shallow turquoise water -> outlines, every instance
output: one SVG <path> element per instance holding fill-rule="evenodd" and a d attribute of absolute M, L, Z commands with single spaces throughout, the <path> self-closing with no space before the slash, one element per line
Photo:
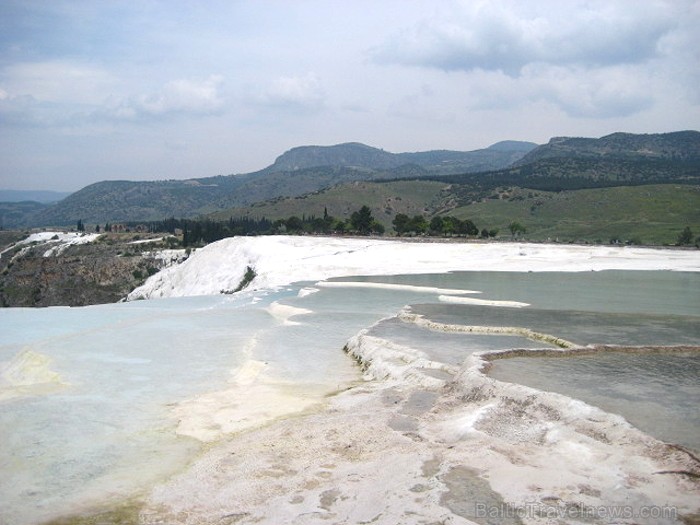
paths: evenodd
<path fill-rule="evenodd" d="M 544 346 L 520 337 L 444 334 L 388 319 L 406 305 L 432 319 L 459 324 L 523 326 L 573 340 L 581 344 L 605 342 L 629 344 L 700 344 L 700 274 L 665 272 L 512 273 L 470 272 L 439 275 L 397 276 L 352 279 L 483 291 L 475 298 L 527 302 L 533 306 L 517 309 L 440 303 L 436 293 L 374 289 L 323 288 L 300 298 L 299 290 L 314 283 L 302 283 L 271 292 L 223 296 L 170 299 L 80 308 L 0 309 L 0 368 L 26 349 L 49 358 L 49 366 L 68 386 L 56 392 L 25 396 L 0 403 L 0 496 L 3 524 L 33 523 L 93 501 L 124 497 L 184 466 L 201 448 L 197 441 L 176 436 L 171 407 L 194 396 L 224 388 L 232 375 L 248 358 L 264 362 L 270 377 L 331 392 L 360 379 L 354 362 L 341 351 L 346 341 L 363 328 L 372 326 L 370 334 L 425 351 L 433 359 L 457 365 L 473 351 Z M 530 383 L 536 379 L 577 377 L 582 381 L 560 380 L 562 392 L 592 402 L 624 416 L 644 430 L 663 439 L 690 444 L 686 437 L 693 432 L 700 436 L 695 407 L 699 406 L 696 357 L 680 356 L 650 364 L 649 357 L 624 354 L 614 362 L 599 360 L 524 360 L 499 363 L 510 367 L 511 380 L 553 390 L 555 385 Z M 310 311 L 286 323 L 270 314 L 267 308 L 275 301 Z M 643 422 L 634 412 L 657 414 Z M 671 410 L 647 409 L 650 401 Z M 685 375 L 673 375 L 677 367 L 685 368 Z M 625 400 L 618 404 L 605 405 L 606 400 Z M 610 370 L 626 371 L 611 377 Z"/>
<path fill-rule="evenodd" d="M 553 358 L 514 358 L 495 361 L 489 374 L 496 379 L 523 384 L 540 390 L 556 392 L 579 399 L 610 412 L 622 415 L 636 427 L 662 440 L 683 445 L 700 452 L 700 359 L 700 353 L 670 354 L 631 354 L 615 352 L 588 356 Z"/>
<path fill-rule="evenodd" d="M 627 271 L 604 271 L 571 274 L 559 273 L 530 273 L 468 272 L 434 276 L 368 277 L 368 281 L 434 285 L 483 291 L 477 298 L 526 302 L 532 306 L 520 309 L 448 304 L 435 302 L 412 304 L 411 311 L 436 322 L 461 325 L 522 327 L 563 338 L 579 345 L 598 344 L 641 346 L 686 345 L 700 347 L 700 275 L 691 273 Z M 684 445 L 700 452 L 700 357 L 700 353 L 662 354 L 611 353 L 602 355 L 565 358 L 521 357 L 495 361 L 489 373 L 492 377 L 570 396 L 620 415 L 642 430 L 663 440 Z M 473 352 L 517 348 L 542 348 L 548 345 L 517 337 L 447 333 L 427 330 L 395 321 L 386 321 L 374 328 L 372 333 L 403 344 L 413 344 L 434 359 L 456 362 Z"/>
<path fill-rule="evenodd" d="M 567 273 L 563 272 L 490 272 L 486 270 L 478 272 L 455 272 L 447 274 L 430 274 L 415 276 L 374 276 L 361 279 L 372 282 L 415 284 L 482 291 L 473 297 L 482 299 L 509 300 L 530 303 L 533 308 L 618 313 L 645 313 L 657 315 L 689 315 L 700 316 L 700 273 L 661 271 L 627 271 L 611 270 L 596 272 Z"/>
<path fill-rule="evenodd" d="M 125 497 L 182 468 L 202 447 L 195 439 L 177 436 L 173 406 L 206 393 L 227 388 L 233 375 L 250 359 L 263 363 L 267 379 L 295 386 L 296 391 L 308 389 L 310 398 L 342 389 L 362 378 L 357 367 L 342 351 L 345 342 L 365 326 L 394 313 L 409 301 L 435 299 L 435 294 L 378 291 L 373 294 L 329 289 L 304 297 L 297 296 L 304 283 L 274 291 L 227 296 L 180 298 L 78 308 L 0 309 L 0 372 L 27 351 L 48 358 L 50 371 L 58 373 L 64 386 L 57 391 L 40 388 L 32 394 L 0 402 L 0 495 L 0 524 L 33 523 L 75 510 L 91 501 Z M 309 311 L 286 321 L 269 308 L 276 302 Z M 0 376 L 0 395 L 13 387 Z"/>

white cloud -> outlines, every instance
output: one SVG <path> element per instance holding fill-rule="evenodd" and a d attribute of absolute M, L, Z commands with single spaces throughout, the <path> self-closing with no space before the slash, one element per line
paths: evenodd
<path fill-rule="evenodd" d="M 550 100 L 570 116 L 577 117 L 606 119 L 630 116 L 650 108 L 654 102 L 653 94 L 650 90 L 651 83 L 641 83 L 639 78 L 644 78 L 643 72 L 636 71 L 630 72 L 628 67 L 605 68 L 593 71 L 572 71 L 568 68 L 550 67 L 526 72 L 533 80 L 534 90 L 544 100 Z"/>
<path fill-rule="evenodd" d="M 8 30 L 0 34 L 0 159 L 0 177 L 34 179 L 37 187 L 79 186 L 101 178 L 186 177 L 260 169 L 283 151 L 299 144 L 359 141 L 396 151 L 449 148 L 467 150 L 508 138 L 544 142 L 554 135 L 600 136 L 614 131 L 651 132 L 696 128 L 700 119 L 700 0 L 388 0 L 377 2 L 272 1 L 273 6 L 252 0 L 232 2 L 32 2 L 11 0 L 12 10 L 0 3 Z M 165 144 L 190 144 L 176 156 Z M 236 118 L 209 118 L 222 113 Z M 43 163 L 37 157 L 50 149 Z"/>
<path fill-rule="evenodd" d="M 180 114 L 207 115 L 219 113 L 223 109 L 224 101 L 221 92 L 223 77 L 219 75 L 212 75 L 203 80 L 179 79 L 166 83 L 158 92 L 133 96 L 123 99 L 112 99 L 107 102 L 107 109 L 98 111 L 95 116 L 107 116 L 119 119 L 133 119 L 155 117 Z"/>
<path fill-rule="evenodd" d="M 3 94 L 0 98 L 0 114 L 5 123 L 22 126 L 51 126 L 74 125 L 79 122 L 84 114 L 103 102 L 119 83 L 115 76 L 102 68 L 86 63 L 67 60 L 52 60 L 35 62 L 21 62 L 5 67 L 0 72 L 0 82 Z"/>
<path fill-rule="evenodd" d="M 76 123 L 75 119 L 77 108 L 73 105 L 61 102 L 41 101 L 31 95 L 14 95 L 0 88 L 0 124 L 24 127 L 52 127 L 58 125 L 72 125 Z"/>
<path fill-rule="evenodd" d="M 37 102 L 32 96 L 15 96 L 11 95 L 6 91 L 0 89 L 0 122 L 7 124 L 28 124 L 40 123 L 40 119 L 37 118 Z"/>
<path fill-rule="evenodd" d="M 84 104 L 97 103 L 105 99 L 105 94 L 110 92 L 116 81 L 113 75 L 101 68 L 88 64 L 75 62 L 67 60 L 55 60 L 51 61 L 18 63 L 4 68 L 0 75 L 0 79 L 7 94 L 17 97 L 29 96 L 41 102 L 56 103 L 77 103 Z"/>
<path fill-rule="evenodd" d="M 0 113 L 7 123 L 49 126 L 73 126 L 85 123 L 106 120 L 135 120 L 179 115 L 209 115 L 223 111 L 224 101 L 222 92 L 223 76 L 211 75 L 203 80 L 179 79 L 165 83 L 158 91 L 147 94 L 127 95 L 119 94 L 126 89 L 122 80 L 99 69 L 68 62 L 46 62 L 31 64 L 19 64 L 3 70 L 0 92 Z"/>
<path fill-rule="evenodd" d="M 676 9 L 670 9 L 666 3 L 645 4 L 645 9 L 639 9 L 637 4 L 591 2 L 575 7 L 566 2 L 559 8 L 548 3 L 535 3 L 533 9 L 521 8 L 516 4 L 502 2 L 467 2 L 452 11 L 439 17 L 424 21 L 389 38 L 381 45 L 369 51 L 372 57 L 378 63 L 428 67 L 447 71 L 500 70 L 516 77 L 526 65 L 534 63 L 581 66 L 601 66 L 642 62 L 656 56 L 659 40 L 677 27 Z"/>
<path fill-rule="evenodd" d="M 323 108 L 325 99 L 325 94 L 319 77 L 313 73 L 309 73 L 303 76 L 282 76 L 275 79 L 268 88 L 258 99 L 261 104 L 279 109 L 288 109 L 293 111 L 316 112 Z"/>
<path fill-rule="evenodd" d="M 637 66 L 619 66 L 587 70 L 581 67 L 563 67 L 544 64 L 535 64 L 524 67 L 520 77 L 514 78 L 500 72 L 479 71 L 469 75 L 469 88 L 465 97 L 465 104 L 472 109 L 508 111 L 534 104 L 546 104 L 558 108 L 570 117 L 607 119 L 630 116 L 650 108 L 654 103 L 653 79 Z"/>
<path fill-rule="evenodd" d="M 381 45 L 370 50 L 370 56 L 374 64 L 408 66 L 425 74 L 442 74 L 446 83 L 462 83 L 463 89 L 462 102 L 467 109 L 511 111 L 535 105 L 557 109 L 569 117 L 607 120 L 641 114 L 664 101 L 682 99 L 697 104 L 697 81 L 700 77 L 697 25 L 700 19 L 700 2 L 693 0 L 606 1 L 592 0 L 557 3 L 536 1 L 494 0 L 444 3 L 436 14 L 389 36 Z"/>

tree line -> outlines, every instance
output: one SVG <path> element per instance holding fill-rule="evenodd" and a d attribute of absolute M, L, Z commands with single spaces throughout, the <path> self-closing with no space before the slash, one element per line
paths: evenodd
<path fill-rule="evenodd" d="M 541 159 L 527 165 L 495 171 L 449 175 L 427 175 L 420 180 L 431 180 L 469 187 L 470 191 L 490 189 L 507 186 L 517 186 L 535 190 L 548 191 L 559 191 L 626 186 L 638 186 L 654 184 L 697 184 L 700 179 L 700 161 L 693 159 L 686 160 L 666 159 L 635 159 L 613 158 L 607 159 L 572 157 L 564 159 L 560 158 Z M 402 180 L 415 180 L 406 177 Z"/>
<path fill-rule="evenodd" d="M 149 223 L 148 228 L 151 233 L 162 232 L 182 234 L 182 243 L 184 247 L 206 244 L 228 237 L 248 235 L 299 234 L 352 234 L 367 235 L 374 234 L 381 235 L 385 233 L 385 227 L 373 218 L 370 208 L 363 205 L 359 210 L 353 212 L 348 219 L 339 219 L 329 215 L 326 208 L 322 217 L 301 215 L 302 217 L 294 215 L 287 218 L 273 221 L 266 218 L 232 217 L 225 221 L 217 221 L 210 219 L 178 219 L 172 218 Z"/>
<path fill-rule="evenodd" d="M 285 219 L 271 220 L 266 218 L 232 217 L 225 221 L 217 221 L 210 219 L 179 219 L 171 218 L 160 221 L 154 221 L 148 224 L 148 230 L 153 233 L 161 232 L 182 235 L 182 246 L 187 247 L 207 244 L 228 237 L 251 235 L 296 234 L 329 234 L 384 235 L 385 227 L 374 218 L 369 207 L 364 205 L 345 219 L 336 218 L 330 215 L 326 209 L 321 217 L 313 215 L 291 216 Z M 415 235 L 468 236 L 494 237 L 499 230 L 479 230 L 473 222 L 452 217 L 434 217 L 429 221 L 421 215 L 410 217 L 404 214 L 396 214 L 392 224 L 398 236 Z"/>
<path fill-rule="evenodd" d="M 489 230 L 485 228 L 480 231 L 474 223 L 470 220 L 462 220 L 458 218 L 450 216 L 435 216 L 428 222 L 426 218 L 421 215 L 416 215 L 410 218 L 408 215 L 399 213 L 395 217 L 392 222 L 394 229 L 399 236 L 406 235 L 422 235 L 426 234 L 444 236 L 479 236 L 483 238 L 495 237 L 498 233 L 498 229 L 491 229 Z"/>

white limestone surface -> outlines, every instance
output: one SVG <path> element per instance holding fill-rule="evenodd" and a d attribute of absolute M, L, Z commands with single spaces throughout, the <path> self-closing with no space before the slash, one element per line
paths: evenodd
<path fill-rule="evenodd" d="M 700 271 L 700 251 L 623 247 L 505 243 L 451 242 L 416 242 L 371 238 L 363 239 L 335 237 L 264 236 L 260 237 L 236 237 L 222 240 L 195 251 L 186 261 L 156 274 L 129 295 L 128 300 L 218 294 L 225 290 L 235 289 L 241 281 L 248 266 L 255 268 L 256 276 L 250 286 L 259 289 L 283 286 L 296 282 L 360 275 L 390 275 L 458 271 L 586 271 L 610 269 Z"/>

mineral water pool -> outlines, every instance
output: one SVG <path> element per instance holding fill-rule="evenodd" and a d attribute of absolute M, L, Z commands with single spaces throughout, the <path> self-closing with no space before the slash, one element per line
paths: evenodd
<path fill-rule="evenodd" d="M 680 444 L 700 453 L 700 352 L 634 354 L 614 352 L 583 356 L 555 358 L 533 357 L 504 359 L 495 361 L 488 375 L 503 381 L 520 383 L 540 390 L 556 392 L 585 401 L 606 411 L 622 415 L 634 426 L 666 442 Z"/>
<path fill-rule="evenodd" d="M 222 438 L 228 429 L 247 430 L 277 417 L 321 404 L 325 396 L 361 381 L 360 369 L 341 351 L 346 341 L 363 328 L 380 339 L 416 348 L 434 360 L 457 366 L 472 352 L 549 346 L 520 336 L 449 333 L 421 328 L 395 317 L 408 304 L 412 312 L 441 323 L 476 326 L 519 326 L 561 337 L 577 344 L 668 345 L 700 346 L 700 274 L 656 271 L 604 271 L 579 273 L 468 272 L 445 274 L 335 279 L 333 288 L 307 282 L 272 290 L 220 296 L 167 299 L 79 308 L 0 309 L 0 486 L 0 523 L 11 525 L 37 523 L 110 500 L 118 501 L 144 490 L 182 468 L 212 440 Z M 612 354 L 555 359 L 526 357 L 497 361 L 492 370 L 494 377 L 578 398 L 624 417 L 650 435 L 698 449 L 700 392 L 698 352 L 669 354 Z M 528 303 L 521 308 L 445 303 L 445 296 Z M 458 289 L 482 293 L 457 295 Z"/>
<path fill-rule="evenodd" d="M 471 305 L 457 305 L 435 302 L 412 305 L 411 311 L 433 321 L 453 325 L 497 327 L 523 327 L 560 337 L 581 346 L 601 344 L 640 347 L 639 352 L 609 352 L 567 357 L 518 357 L 494 360 L 488 373 L 491 377 L 573 397 L 622 416 L 642 430 L 664 441 L 680 444 L 700 453 L 700 343 L 700 276 L 694 273 L 605 271 L 592 273 L 456 273 L 439 276 L 433 281 L 424 275 L 417 282 L 410 276 L 369 279 L 395 283 L 409 282 L 438 283 L 445 287 L 461 286 L 480 290 L 491 299 L 523 301 L 532 305 L 524 308 L 493 308 Z M 374 326 L 370 334 L 423 350 L 432 359 L 455 363 L 474 352 L 554 347 L 553 345 L 514 336 L 452 333 L 426 329 L 389 318 Z M 645 347 L 680 346 L 672 352 L 646 352 Z"/>

